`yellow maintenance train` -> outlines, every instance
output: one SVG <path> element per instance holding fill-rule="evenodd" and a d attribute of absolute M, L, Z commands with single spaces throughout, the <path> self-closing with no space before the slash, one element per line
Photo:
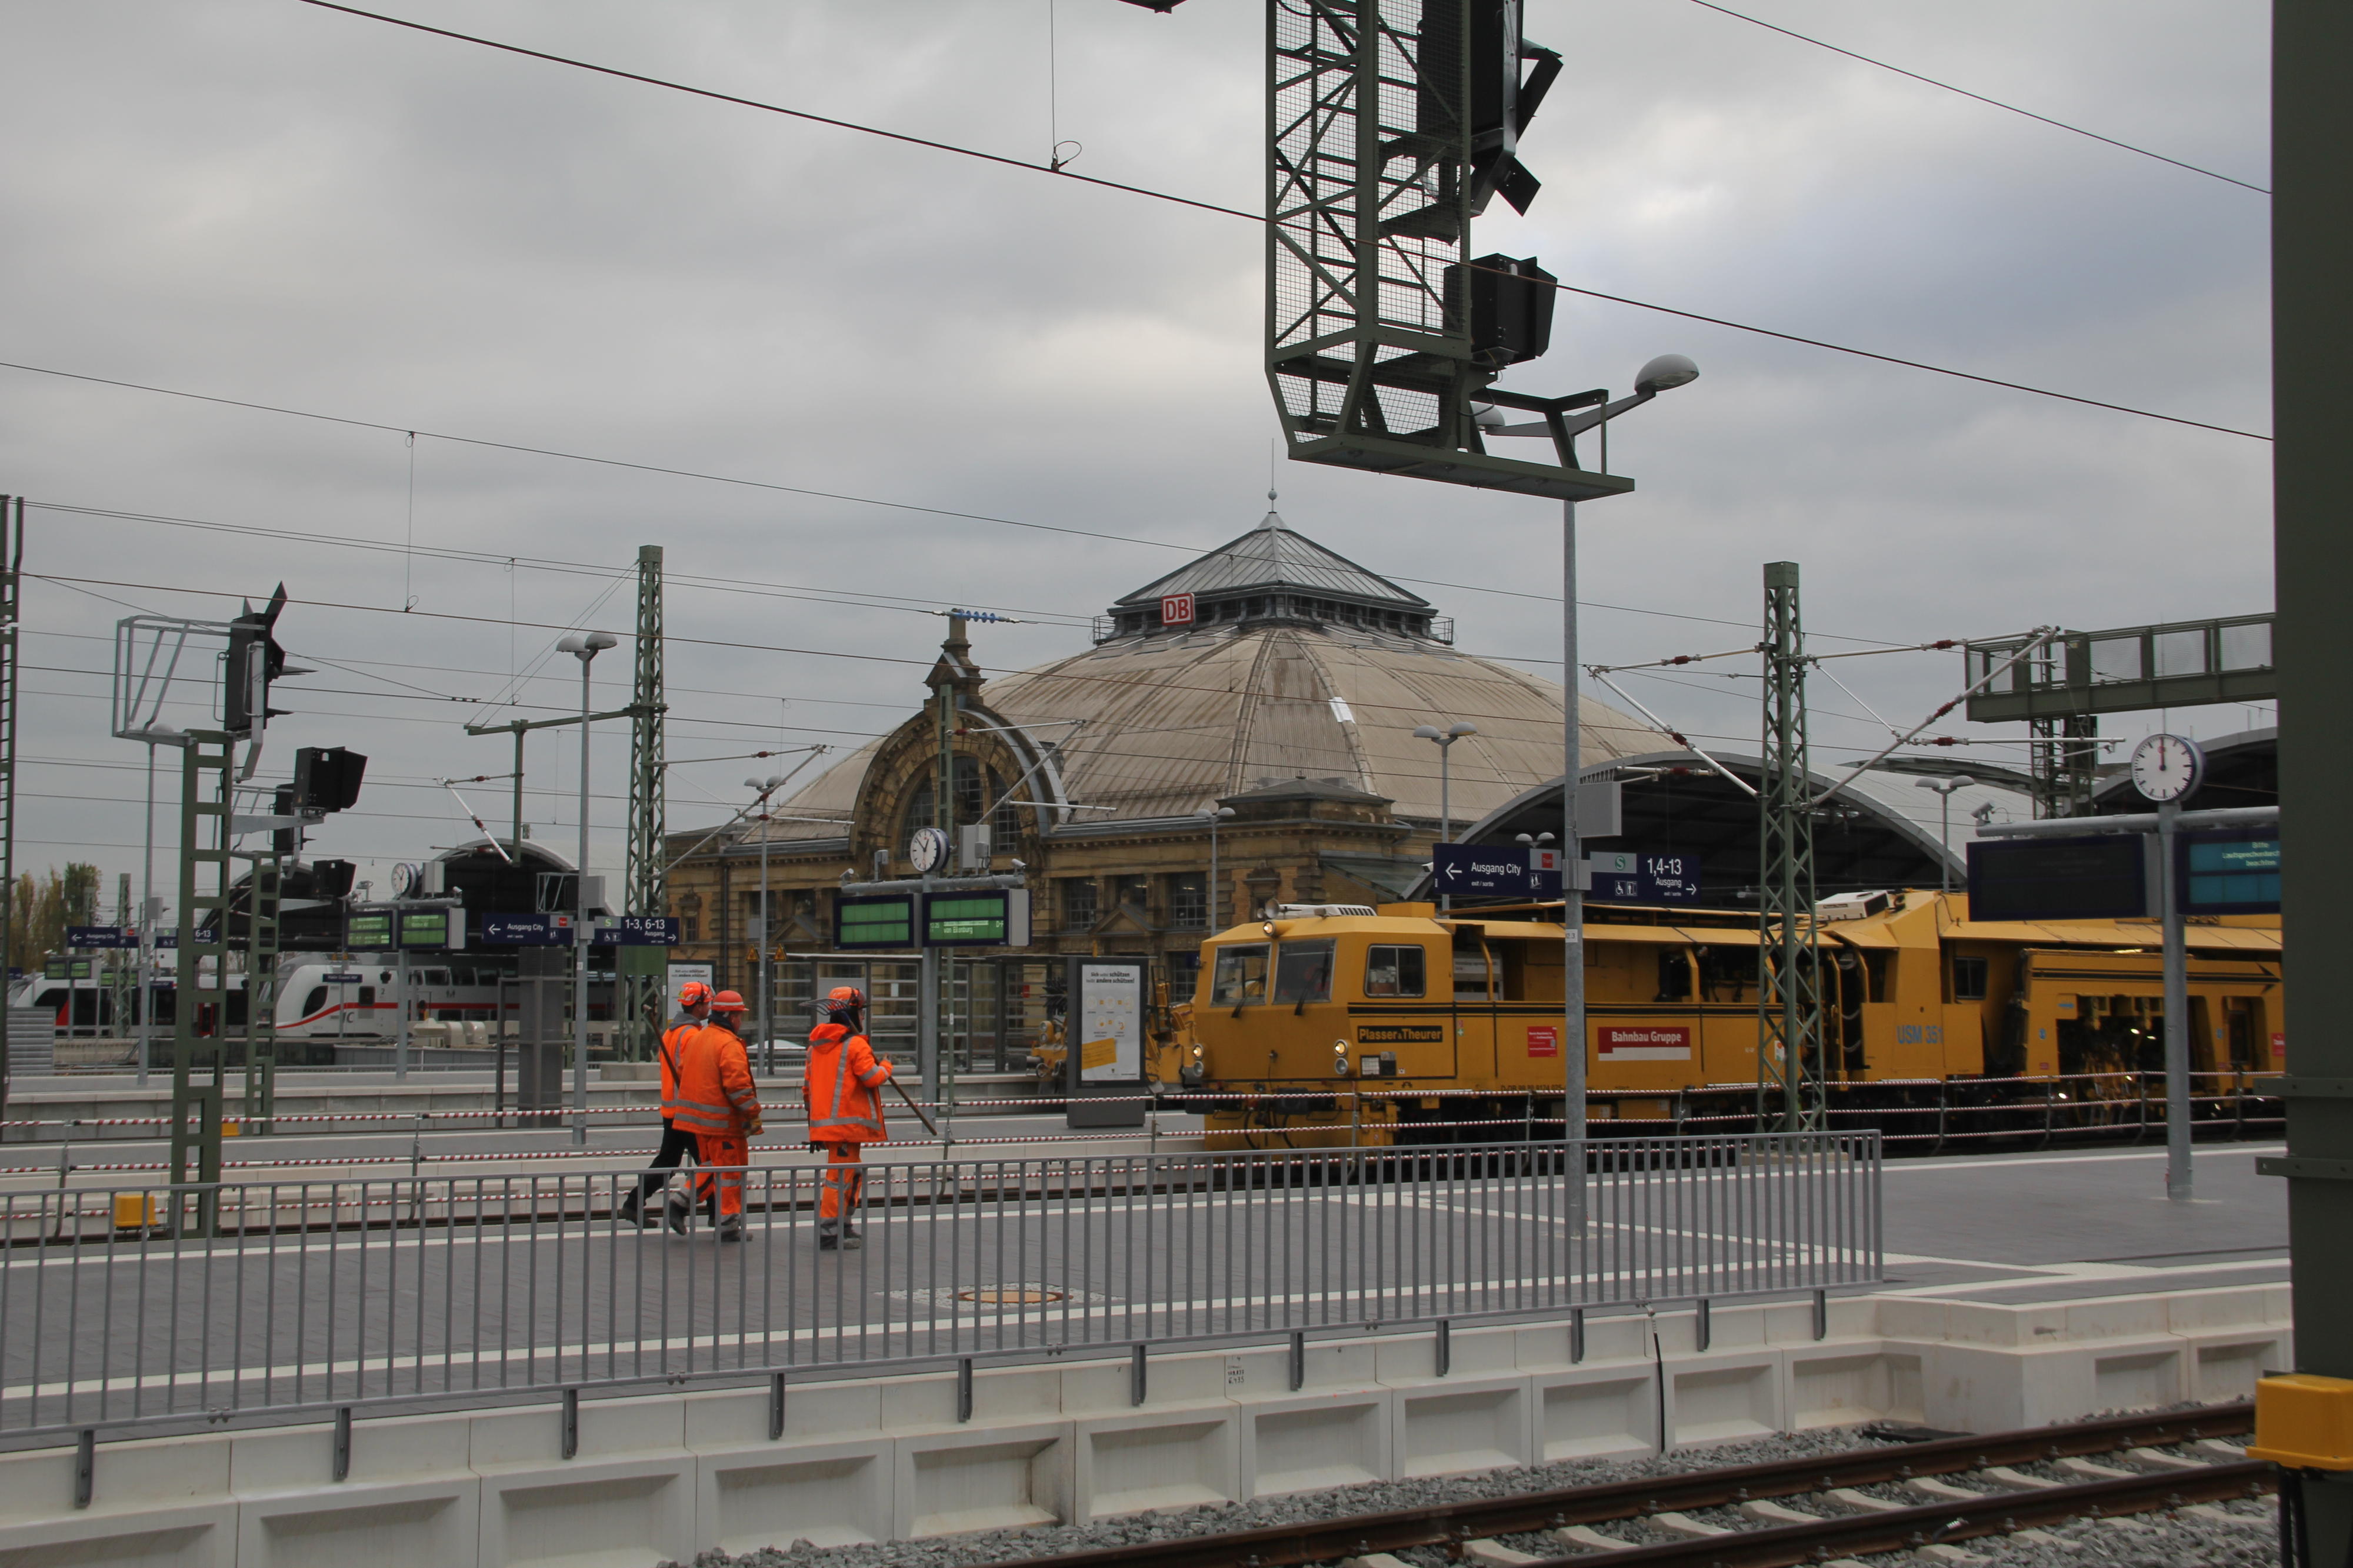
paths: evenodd
<path fill-rule="evenodd" d="M 1455 910 L 1402 902 L 1379 906 L 1293 906 L 1208 939 L 1192 1005 L 1172 1008 L 1155 1077 L 1195 1091 L 1211 1129 L 1285 1143 L 1479 1141 L 1561 1115 L 1564 940 L 1556 905 Z M 2162 1069 L 2161 932 L 2152 921 L 1972 921 L 1965 895 L 1905 890 L 1826 900 L 1813 929 L 1822 985 L 1823 1091 L 1837 1104 L 1890 1111 L 1960 1103 L 2068 1105 L 2071 1121 L 2133 1093 L 2132 1076 Z M 1588 910 L 1584 939 L 1589 1120 L 1649 1123 L 1750 1111 L 1758 1078 L 1757 921 L 1753 912 L 1608 907 Z M 2276 916 L 2209 918 L 2189 928 L 2192 1071 L 2247 1085 L 2282 1071 L 2282 959 Z"/>

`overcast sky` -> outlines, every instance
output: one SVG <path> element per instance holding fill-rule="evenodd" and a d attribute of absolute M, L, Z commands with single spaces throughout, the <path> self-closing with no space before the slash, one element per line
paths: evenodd
<path fill-rule="evenodd" d="M 995 607 L 1029 623 L 981 628 L 980 659 L 1009 670 L 1085 647 L 1086 616 L 1262 514 L 1275 426 L 1261 370 L 1261 234 L 1254 224 L 557 67 L 280 0 L 12 0 L 0 8 L 11 86 L 0 98 L 0 360 L 390 426 L 375 430 L 0 369 L 0 490 L 31 496 L 18 863 L 137 867 L 142 750 L 107 734 L 111 623 L 132 610 L 214 618 L 287 581 L 286 644 L 343 665 L 284 687 L 269 756 L 339 742 L 373 757 L 365 805 L 312 842 L 383 868 L 470 832 L 434 778 L 505 770 L 507 742 L 462 736 L 520 673 L 530 715 L 577 702 L 576 668 L 548 647 L 565 625 L 628 629 L 636 546 L 667 546 L 672 758 L 859 742 L 905 716 L 950 603 Z M 1530 0 L 1528 31 L 1568 63 L 1522 151 L 1546 187 L 1527 218 L 1498 206 L 1475 240 L 1597 289 L 2261 433 L 2269 428 L 2264 196 L 1921 85 L 1680 0 Z M 2239 613 L 2269 607 L 2268 444 L 1949 380 L 1623 307 L 1565 298 L 1550 355 L 1506 379 L 1520 391 L 1624 390 L 1650 354 L 1688 353 L 1703 378 L 1623 422 L 1610 453 L 1639 493 L 1583 509 L 1585 596 L 1587 658 L 1616 663 L 1753 641 L 1763 561 L 1800 561 L 1815 637 L 1915 640 Z M 1192 0 L 1166 18 L 1113 0 L 1020 0 L 383 1 L 403 16 L 1038 163 L 1059 134 L 1084 144 L 1073 170 L 1253 211 L 1261 203 L 1261 0 Z M 1753 0 L 1769 20 L 2237 178 L 2265 184 L 2265 8 L 2253 1 Z M 1287 521 L 1414 587 L 1457 618 L 1461 647 L 1558 675 L 1557 511 L 1547 503 L 1287 464 L 1275 479 Z M 1815 697 L 1826 757 L 1872 741 L 1859 701 L 1907 725 L 1958 688 L 1957 654 L 1848 661 Z M 1753 748 L 1755 683 L 1690 675 L 1632 689 L 1679 726 Z M 671 824 L 717 823 L 769 762 L 723 759 L 672 770 Z M 577 742 L 550 736 L 531 755 L 533 833 L 571 849 Z M 599 731 L 592 859 L 617 861 L 626 731 Z M 452 436 L 862 499 L 679 477 L 453 442 Z M 52 510 L 85 508 L 326 537 L 308 542 Z M 2175 716 L 2209 737 L 2268 721 L 2236 707 Z M 597 705 L 626 701 L 627 644 L 598 663 Z M 1181 548 L 1093 540 L 944 513 L 1109 532 Z M 502 822 L 502 784 L 467 792 Z"/>

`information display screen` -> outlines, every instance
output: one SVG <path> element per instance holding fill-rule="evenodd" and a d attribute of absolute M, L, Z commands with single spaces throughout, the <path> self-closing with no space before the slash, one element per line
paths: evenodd
<path fill-rule="evenodd" d="M 398 945 L 404 949 L 462 949 L 466 943 L 463 910 L 435 909 L 421 910 L 401 910 L 398 915 Z"/>
<path fill-rule="evenodd" d="M 861 898 L 847 896 L 838 899 L 835 914 L 835 947 L 844 951 L 891 949 L 908 950 L 917 946 L 915 897 L 912 894 L 894 894 Z"/>
<path fill-rule="evenodd" d="M 924 946 L 1029 946 L 1030 941 L 1029 894 L 1027 889 L 992 889 L 929 894 L 925 897 Z"/>
<path fill-rule="evenodd" d="M 2279 838 L 2242 831 L 2184 834 L 2177 839 L 2177 881 L 2184 914 L 2276 913 L 2281 908 L 2281 846 Z"/>
<path fill-rule="evenodd" d="M 2144 836 L 2136 833 L 2056 838 L 1982 840 L 1968 845 L 1969 913 L 1974 920 L 2068 920 L 2146 918 L 2152 913 L 2156 900 Z"/>
<path fill-rule="evenodd" d="M 395 947 L 392 913 L 387 910 L 368 910 L 352 912 L 346 920 L 345 948 L 353 951 L 389 951 Z"/>

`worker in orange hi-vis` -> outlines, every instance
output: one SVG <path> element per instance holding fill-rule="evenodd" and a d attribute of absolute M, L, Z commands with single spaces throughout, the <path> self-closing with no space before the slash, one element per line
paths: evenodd
<path fill-rule="evenodd" d="M 695 1134 L 699 1166 L 694 1184 L 697 1201 L 712 1204 L 719 1240 L 736 1243 L 743 1239 L 743 1194 L 749 1138 L 764 1130 L 756 1091 L 738 1026 L 746 1009 L 742 996 L 732 990 L 720 992 L 712 1004 L 711 1021 L 684 1040 L 672 1123 Z M 692 1208 L 684 1194 L 673 1193 L 666 1209 L 671 1230 L 685 1234 Z"/>
<path fill-rule="evenodd" d="M 819 1193 L 818 1247 L 822 1250 L 860 1247 L 862 1243 L 852 1223 L 862 1190 L 861 1149 L 865 1143 L 887 1139 L 879 1090 L 892 1078 L 892 1065 L 876 1058 L 863 1031 L 867 996 L 855 986 L 834 987 L 821 1005 L 826 1018 L 810 1033 L 804 1087 L 810 1146 L 826 1152 L 828 1163 Z"/>
<path fill-rule="evenodd" d="M 711 986 L 698 980 L 684 983 L 679 997 L 680 1016 L 663 1033 L 659 1043 L 662 1136 L 658 1151 L 639 1182 L 620 1205 L 617 1216 L 624 1225 L 654 1223 L 643 1214 L 643 1204 L 695 1148 L 695 1135 L 675 1124 L 679 1067 L 682 1058 L 685 1037 L 705 1026 L 714 995 Z"/>

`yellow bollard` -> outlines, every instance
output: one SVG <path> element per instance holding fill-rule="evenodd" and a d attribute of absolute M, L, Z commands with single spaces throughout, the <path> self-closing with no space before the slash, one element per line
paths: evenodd
<path fill-rule="evenodd" d="M 113 1225 L 118 1231 L 146 1228 L 157 1225 L 155 1199 L 151 1194 L 118 1193 L 113 1196 Z"/>

